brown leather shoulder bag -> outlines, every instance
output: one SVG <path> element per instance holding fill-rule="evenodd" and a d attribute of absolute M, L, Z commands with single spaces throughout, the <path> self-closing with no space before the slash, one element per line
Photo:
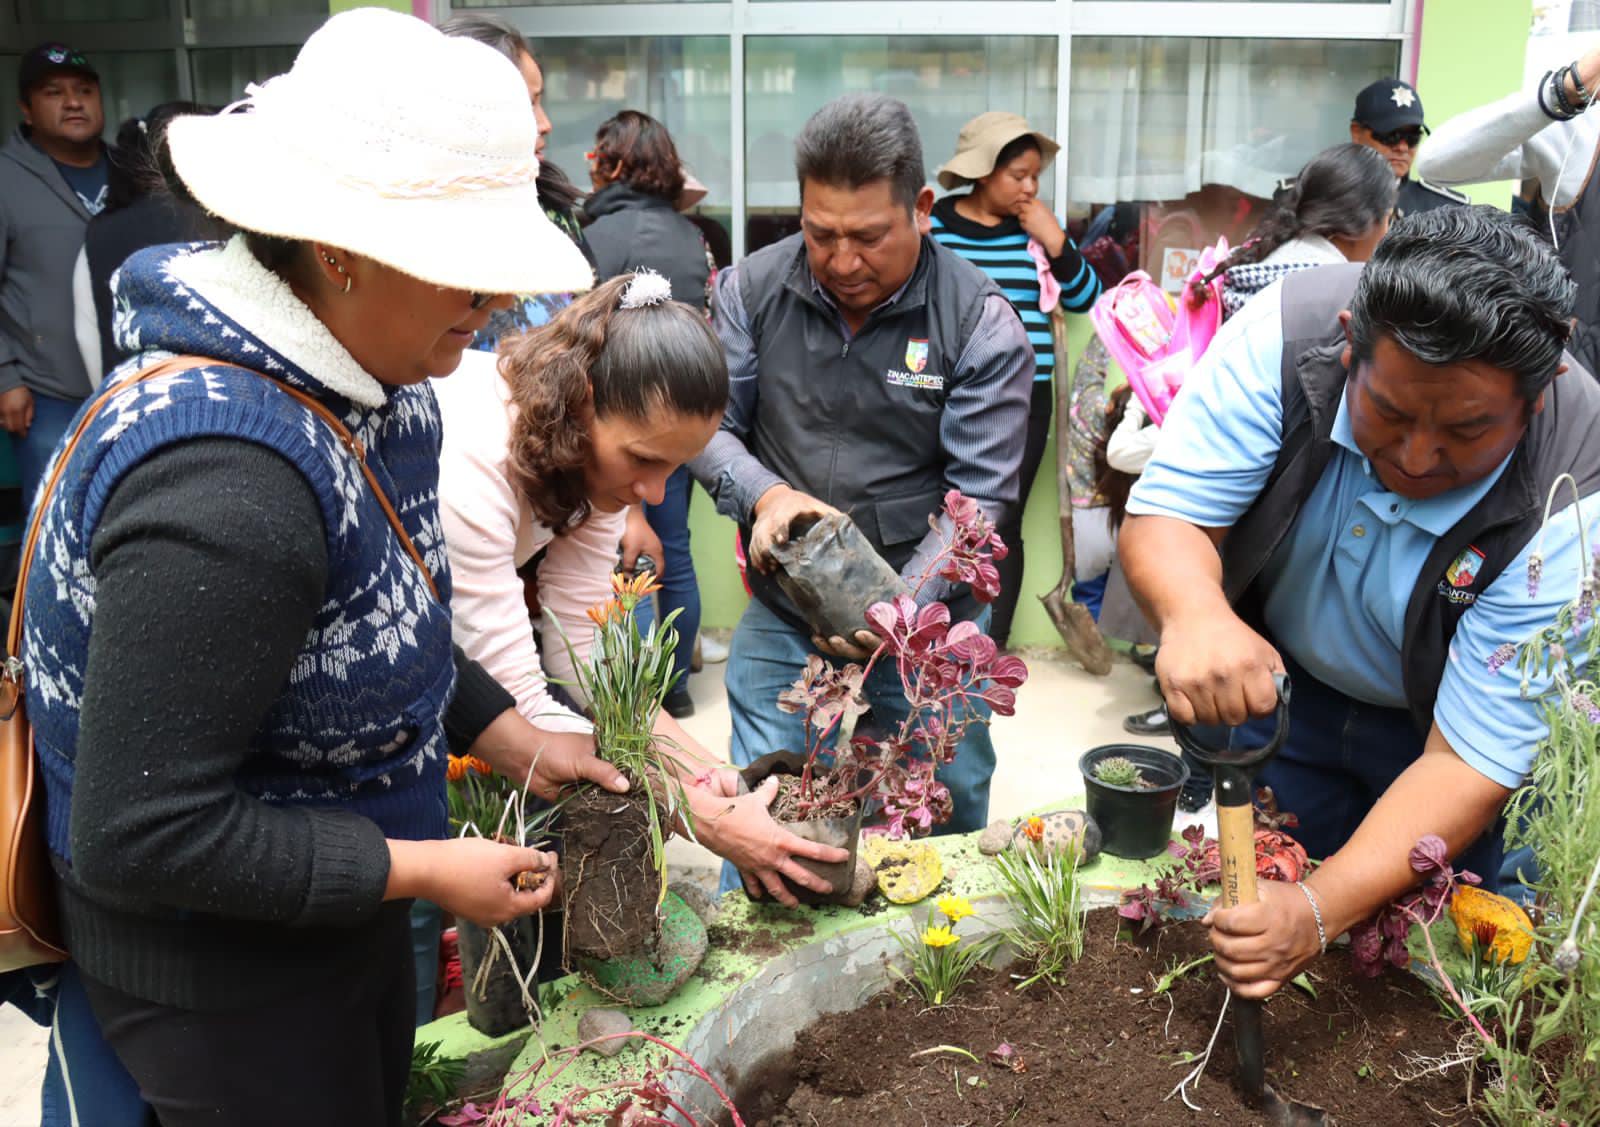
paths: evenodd
<path fill-rule="evenodd" d="M 150 366 L 125 378 L 101 396 L 86 411 L 55 461 L 53 471 L 40 493 L 24 544 L 0 682 L 0 973 L 68 958 L 60 935 L 52 869 L 44 830 L 45 798 L 26 710 L 22 645 L 25 593 L 42 521 L 60 475 L 89 423 L 117 392 L 136 383 L 198 367 L 239 367 L 198 356 L 177 356 Z M 362 445 L 323 404 L 296 388 L 254 370 L 239 368 L 275 384 L 329 425 L 356 460 L 398 538 L 438 599 L 432 576 L 366 462 Z"/>

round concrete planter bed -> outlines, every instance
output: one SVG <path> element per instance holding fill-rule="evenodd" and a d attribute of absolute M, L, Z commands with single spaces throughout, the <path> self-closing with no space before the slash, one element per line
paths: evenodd
<path fill-rule="evenodd" d="M 660 1038 L 695 1058 L 731 1095 L 769 1059 L 788 1051 L 795 1034 L 823 1014 L 852 1009 L 890 982 L 888 960 L 900 952 L 892 933 L 922 925 L 929 902 L 899 908 L 874 897 L 863 910 L 833 907 L 790 909 L 749 903 L 741 892 L 723 897 L 711 926 L 711 947 L 704 963 L 679 994 L 662 1006 L 628 1011 L 637 1030 Z M 525 1029 L 496 1041 L 480 1036 L 458 1014 L 417 1030 L 418 1042 L 441 1041 L 441 1054 L 468 1064 L 463 1092 L 483 1092 L 499 1068 L 512 1095 L 529 1087 L 529 1076 L 545 1056 L 578 1043 L 577 1023 L 586 1010 L 609 1002 L 573 977 L 546 988 L 556 996 L 538 1036 Z M 962 925 L 965 935 L 1003 926 L 1005 909 L 989 859 L 978 853 L 974 835 L 932 839 L 945 864 L 945 889 L 970 898 L 980 914 Z M 613 1059 L 586 1052 L 540 1094 L 554 1096 L 576 1087 L 595 1089 L 661 1059 L 665 1051 L 639 1038 Z M 1115 904 L 1121 891 L 1154 879 L 1155 865 L 1103 856 L 1084 870 L 1084 896 L 1090 908 Z M 722 1108 L 713 1090 L 701 1081 L 686 1081 L 679 1086 L 686 1105 L 713 1119 Z"/>

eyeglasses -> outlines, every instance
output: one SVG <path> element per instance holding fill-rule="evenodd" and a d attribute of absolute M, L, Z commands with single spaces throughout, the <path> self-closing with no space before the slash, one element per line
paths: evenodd
<path fill-rule="evenodd" d="M 470 308 L 474 311 L 480 310 L 498 295 L 489 293 L 470 292 Z"/>
<path fill-rule="evenodd" d="M 1404 142 L 1413 149 L 1419 146 L 1425 131 L 1422 126 L 1408 126 L 1382 133 L 1372 132 L 1373 139 L 1382 145 L 1392 147 Z"/>

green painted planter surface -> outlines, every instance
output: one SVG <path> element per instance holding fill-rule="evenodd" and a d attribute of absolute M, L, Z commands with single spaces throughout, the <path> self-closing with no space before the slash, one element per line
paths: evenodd
<path fill-rule="evenodd" d="M 710 931 L 711 946 L 703 963 L 680 992 L 661 1006 L 628 1010 L 637 1030 L 658 1037 L 713 1065 L 719 1082 L 736 1088 L 741 1070 L 763 1054 L 763 1022 L 753 1020 L 756 1009 L 775 1000 L 787 1010 L 803 1009 L 815 999 L 799 997 L 816 986 L 838 991 L 846 965 L 855 972 L 872 963 L 866 976 L 872 990 L 882 986 L 882 959 L 898 950 L 890 933 L 923 923 L 932 899 L 901 908 L 874 897 L 865 910 L 836 907 L 789 909 L 749 902 L 741 892 L 725 896 Z M 513 1093 L 526 1090 L 541 1059 L 578 1043 L 577 1024 L 586 1009 L 614 1005 L 573 976 L 546 986 L 547 1014 L 541 1031 L 529 1035 L 507 1073 L 505 1082 Z M 1004 906 L 989 858 L 977 852 L 977 833 L 932 839 L 944 862 L 947 882 L 940 889 L 973 899 L 979 914 L 966 933 L 1001 924 Z M 579 1087 L 593 1089 L 638 1073 L 646 1063 L 659 1063 L 665 1051 L 640 1039 L 611 1059 L 587 1052 L 565 1068 L 541 1098 Z M 1163 861 L 1136 862 L 1103 855 L 1082 871 L 1085 900 L 1093 907 L 1117 903 L 1121 891 L 1153 880 Z M 486 1050 L 490 1044 L 455 1017 L 418 1029 L 418 1041 L 444 1040 L 442 1051 L 453 1057 Z M 1083 807 L 1082 795 L 1043 807 L 1040 811 Z M 709 1091 L 695 1092 L 695 1101 L 705 1108 Z M 822 1009 L 848 1008 L 847 1000 Z"/>

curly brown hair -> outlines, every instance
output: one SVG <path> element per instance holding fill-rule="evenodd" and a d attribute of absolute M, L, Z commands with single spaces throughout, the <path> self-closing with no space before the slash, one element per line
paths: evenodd
<path fill-rule="evenodd" d="M 509 385 L 515 410 L 507 464 L 514 484 L 528 500 L 534 516 L 559 536 L 580 528 L 591 512 L 585 473 L 592 451 L 591 420 L 619 415 L 643 421 L 660 408 L 695 419 L 722 415 L 728 397 L 728 373 L 721 346 L 701 313 L 675 300 L 623 310 L 619 303 L 634 274 L 622 274 L 575 300 L 552 321 L 502 345 L 498 370 Z"/>

